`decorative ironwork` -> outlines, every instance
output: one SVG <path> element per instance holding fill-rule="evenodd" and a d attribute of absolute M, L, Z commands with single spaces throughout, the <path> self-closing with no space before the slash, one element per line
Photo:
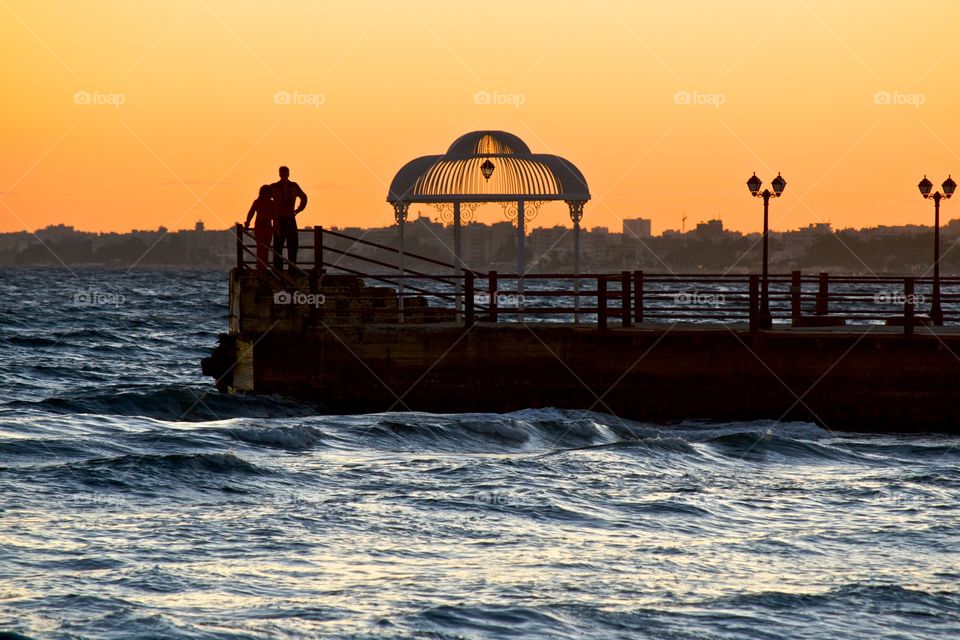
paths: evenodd
<path fill-rule="evenodd" d="M 524 220 L 525 224 L 536 219 L 540 207 L 545 203 L 542 201 L 524 201 Z M 505 202 L 501 203 L 506 219 L 515 225 L 517 224 L 519 204 L 518 202 Z"/>
<path fill-rule="evenodd" d="M 461 210 L 461 222 L 467 222 L 473 220 L 476 211 L 482 203 L 474 202 L 466 202 L 460 204 Z"/>
<path fill-rule="evenodd" d="M 393 203 L 395 214 L 395 221 L 399 224 L 403 223 L 407 221 L 408 215 L 409 204 L 402 201 L 398 201 Z"/>
<path fill-rule="evenodd" d="M 437 202 L 430 205 L 437 211 L 438 216 L 443 223 L 451 223 L 453 220 L 453 205 L 449 202 Z"/>
<path fill-rule="evenodd" d="M 515 224 L 517 220 L 518 216 L 518 202 L 505 202 L 500 206 L 502 206 L 504 215 L 507 219 L 509 221 Z"/>
<path fill-rule="evenodd" d="M 570 219 L 577 225 L 582 220 L 585 201 L 566 201 L 569 207 Z"/>
<path fill-rule="evenodd" d="M 437 202 L 430 205 L 436 210 L 441 221 L 446 224 L 454 222 L 454 203 L 448 202 Z M 461 222 L 467 222 L 472 220 L 477 209 L 483 203 L 475 202 L 460 203 L 460 216 Z"/>

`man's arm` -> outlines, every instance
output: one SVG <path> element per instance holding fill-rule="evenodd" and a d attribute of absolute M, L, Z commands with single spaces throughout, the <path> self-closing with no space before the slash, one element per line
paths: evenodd
<path fill-rule="evenodd" d="M 254 214 L 256 207 L 256 201 L 254 201 L 251 206 L 249 210 L 244 224 L 244 229 L 248 229 L 250 225 L 250 222 Z"/>
<path fill-rule="evenodd" d="M 294 183 L 296 190 L 295 197 L 300 197 L 300 203 L 298 207 L 293 211 L 295 215 L 304 210 L 307 204 L 307 196 L 300 186 L 298 184 Z"/>

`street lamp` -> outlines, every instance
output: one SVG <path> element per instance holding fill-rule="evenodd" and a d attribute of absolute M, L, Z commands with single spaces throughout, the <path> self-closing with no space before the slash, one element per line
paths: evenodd
<path fill-rule="evenodd" d="M 487 182 L 494 172 L 495 166 L 488 157 L 482 164 L 480 168 L 483 176 Z"/>
<path fill-rule="evenodd" d="M 943 193 L 938 191 L 931 194 L 933 183 L 925 176 L 918 186 L 922 196 L 926 199 L 933 198 L 935 206 L 934 237 L 934 269 L 932 289 L 932 299 L 930 313 L 931 319 L 936 326 L 943 326 L 943 312 L 941 307 L 940 284 L 940 255 L 939 222 L 940 201 L 944 198 L 949 199 L 953 194 L 957 185 L 950 175 L 942 184 Z"/>
<path fill-rule="evenodd" d="M 762 270 L 760 316 L 760 322 L 763 328 L 769 328 L 773 325 L 769 307 L 768 264 L 768 217 L 769 201 L 771 197 L 780 197 L 785 189 L 786 182 L 779 173 L 775 179 L 771 181 L 773 192 L 765 188 L 761 193 L 762 182 L 755 174 L 747 181 L 747 185 L 753 197 L 762 197 L 764 210 L 763 221 L 762 252 Z"/>

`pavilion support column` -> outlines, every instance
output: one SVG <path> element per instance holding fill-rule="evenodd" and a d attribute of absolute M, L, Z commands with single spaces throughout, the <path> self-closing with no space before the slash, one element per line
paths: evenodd
<path fill-rule="evenodd" d="M 574 273 L 574 321 L 579 325 L 580 294 L 579 296 L 580 286 L 579 276 L 580 274 L 580 223 L 583 213 L 584 201 L 568 201 L 570 216 L 573 223 L 574 243 L 573 269 Z"/>
<path fill-rule="evenodd" d="M 579 279 L 580 271 L 580 225 L 579 220 L 574 220 L 573 224 L 574 242 L 574 255 L 573 259 L 574 281 L 574 318 L 575 324 L 579 324 L 580 294 L 580 283 Z"/>
<path fill-rule="evenodd" d="M 517 209 L 517 273 L 522 277 L 525 273 L 525 226 L 524 201 L 519 199 Z"/>
<path fill-rule="evenodd" d="M 401 277 L 398 280 L 398 318 L 400 323 L 404 323 L 404 278 L 402 277 L 405 273 L 404 256 L 405 252 L 404 239 L 405 221 L 406 223 L 408 212 L 408 203 L 400 202 L 394 202 L 395 215 L 395 219 L 398 225 L 398 248 L 399 252 L 398 265 L 398 273 Z"/>
<path fill-rule="evenodd" d="M 524 282 L 523 278 L 526 272 L 525 249 L 525 205 L 524 200 L 520 199 L 517 206 L 517 257 L 518 265 L 517 270 L 518 276 L 517 293 L 517 303 L 521 310 L 524 303 L 523 302 Z M 517 317 L 521 323 L 525 320 L 522 313 Z"/>
<path fill-rule="evenodd" d="M 461 235 L 461 202 L 453 202 L 453 226 L 454 260 L 455 304 L 456 322 L 462 322 L 462 288 L 463 284 L 461 280 L 463 273 Z"/>

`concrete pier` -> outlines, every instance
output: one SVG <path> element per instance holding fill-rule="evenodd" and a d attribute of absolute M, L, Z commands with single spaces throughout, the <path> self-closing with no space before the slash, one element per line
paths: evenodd
<path fill-rule="evenodd" d="M 324 296 L 321 305 L 275 298 L 283 289 L 265 285 L 262 277 L 248 270 L 231 274 L 231 325 L 213 356 L 204 361 L 204 371 L 215 378 L 221 391 L 281 395 L 315 403 L 322 412 L 347 413 L 414 410 L 433 412 L 506 412 L 524 408 L 553 407 L 599 411 L 634 420 L 665 422 L 685 420 L 810 420 L 837 431 L 957 433 L 960 395 L 960 332 L 941 328 L 919 327 L 909 336 L 899 328 L 882 326 L 751 331 L 746 326 L 648 325 L 606 329 L 549 323 L 453 323 L 450 310 L 432 308 L 413 298 L 405 304 L 406 324 L 396 323 L 397 294 L 393 288 L 368 287 L 351 276 L 327 276 L 316 281 L 300 280 L 300 290 Z"/>

